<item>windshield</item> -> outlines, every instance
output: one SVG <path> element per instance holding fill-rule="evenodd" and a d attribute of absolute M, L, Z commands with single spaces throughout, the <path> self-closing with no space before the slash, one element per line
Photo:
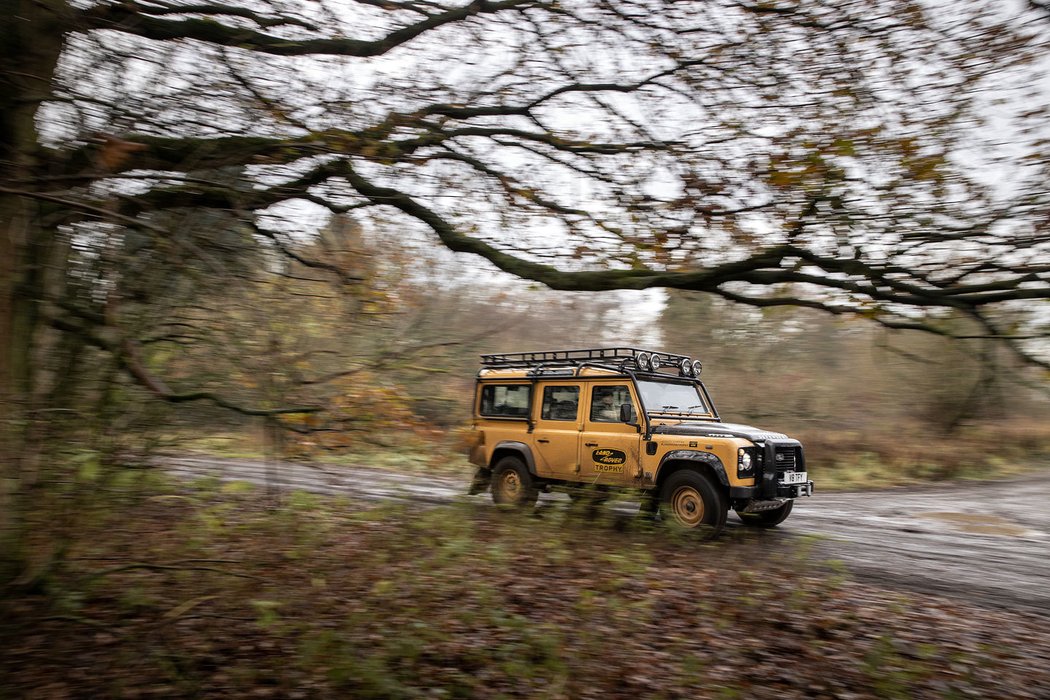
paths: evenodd
<path fill-rule="evenodd" d="M 668 412 L 673 413 L 687 413 L 707 416 L 710 412 L 696 386 L 691 384 L 639 380 L 637 384 L 641 399 L 647 412 L 652 413 Z"/>

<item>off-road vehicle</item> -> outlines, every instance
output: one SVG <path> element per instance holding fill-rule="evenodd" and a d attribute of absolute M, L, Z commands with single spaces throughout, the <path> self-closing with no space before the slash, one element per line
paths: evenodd
<path fill-rule="evenodd" d="M 700 376 L 702 364 L 688 357 L 665 352 L 617 347 L 482 355 L 474 399 L 471 462 L 479 467 L 470 491 L 477 494 L 489 487 L 496 504 L 534 505 L 540 491 L 562 489 L 579 498 L 600 498 L 620 489 L 636 490 L 646 511 L 661 513 L 672 524 L 711 538 L 720 532 L 732 507 L 746 524 L 772 528 L 790 515 L 794 498 L 813 495 L 813 482 L 808 480 L 802 444 L 786 435 L 722 421 Z"/>

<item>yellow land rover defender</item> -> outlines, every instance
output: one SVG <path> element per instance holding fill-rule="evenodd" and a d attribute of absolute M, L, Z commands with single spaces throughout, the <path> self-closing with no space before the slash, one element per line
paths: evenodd
<path fill-rule="evenodd" d="M 700 377 L 701 363 L 683 355 L 621 347 L 482 355 L 474 399 L 471 462 L 479 467 L 470 491 L 477 494 L 491 486 L 493 500 L 498 504 L 534 505 L 540 491 L 563 488 L 576 497 L 600 498 L 616 488 L 640 492 L 644 509 L 662 514 L 673 524 L 712 538 L 722 530 L 731 506 L 747 524 L 770 528 L 782 522 L 792 511 L 793 498 L 813 495 L 813 481 L 808 481 L 802 444 L 786 435 L 722 422 Z"/>

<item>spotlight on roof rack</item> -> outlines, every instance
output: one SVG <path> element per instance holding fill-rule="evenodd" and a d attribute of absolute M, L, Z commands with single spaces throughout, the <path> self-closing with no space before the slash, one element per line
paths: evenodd
<path fill-rule="evenodd" d="M 690 359 L 686 357 L 681 359 L 679 367 L 680 373 L 684 376 L 692 376 L 691 369 Z"/>
<path fill-rule="evenodd" d="M 702 370 L 702 364 L 700 360 L 695 360 L 697 361 L 693 361 L 691 368 L 692 370 L 691 374 L 695 377 L 700 377 Z"/>
<path fill-rule="evenodd" d="M 641 371 L 652 371 L 651 359 L 649 353 L 642 352 L 637 354 L 635 359 L 638 367 Z"/>

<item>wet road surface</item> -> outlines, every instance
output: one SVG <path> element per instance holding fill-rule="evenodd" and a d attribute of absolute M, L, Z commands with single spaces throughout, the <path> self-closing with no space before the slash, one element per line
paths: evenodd
<path fill-rule="evenodd" d="M 888 582 L 897 582 L 918 590 L 999 605 L 1035 609 L 1050 615 L 1050 481 L 1046 472 L 1037 472 L 1027 477 L 1003 482 L 929 486 L 857 493 L 817 494 L 806 502 L 798 504 L 782 528 L 788 533 L 818 535 L 828 539 L 820 544 L 821 553 L 844 562 L 853 573 Z"/>

